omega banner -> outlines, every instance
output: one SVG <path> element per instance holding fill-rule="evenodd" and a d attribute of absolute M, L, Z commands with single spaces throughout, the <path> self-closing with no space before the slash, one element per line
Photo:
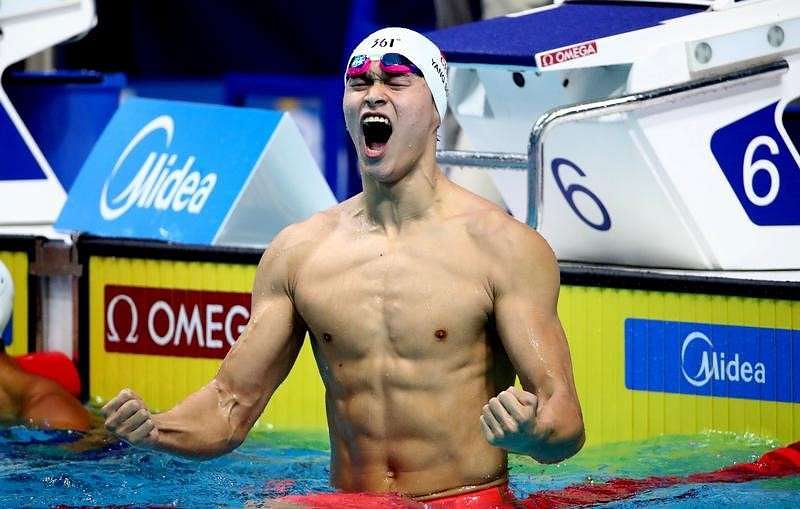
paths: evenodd
<path fill-rule="evenodd" d="M 106 352 L 130 353 L 150 355 L 204 358 L 223 358 L 243 330 L 249 319 L 250 294 L 237 292 L 201 291 L 125 286 L 106 286 L 104 294 L 105 325 L 104 336 L 104 347 Z"/>
<path fill-rule="evenodd" d="M 56 228 L 112 237 L 142 238 L 205 245 L 230 245 L 262 247 L 281 229 L 335 203 L 335 199 L 294 122 L 288 114 L 275 111 L 145 99 L 127 99 L 114 115 L 87 159 L 70 191 L 67 201 L 56 223 Z"/>

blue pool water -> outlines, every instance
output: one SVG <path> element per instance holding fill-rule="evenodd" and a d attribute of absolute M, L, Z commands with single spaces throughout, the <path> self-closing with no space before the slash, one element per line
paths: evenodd
<path fill-rule="evenodd" d="M 328 483 L 329 459 L 327 436 L 322 433 L 292 433 L 256 432 L 234 453 L 211 461 L 195 462 L 109 443 L 100 450 L 77 452 L 68 443 L 79 436 L 62 433 L 37 431 L 18 426 L 0 429 L 0 507 L 107 506 L 148 506 L 198 508 L 213 507 L 241 507 L 247 503 L 281 495 L 332 491 Z M 692 436 L 672 436 L 644 441 L 587 448 L 574 458 L 559 465 L 541 465 L 516 455 L 511 458 L 511 487 L 520 498 L 537 490 L 554 489 L 589 481 L 599 482 L 619 476 L 639 478 L 654 475 L 684 475 L 700 471 L 710 471 L 737 462 L 750 462 L 779 444 L 758 437 L 716 433 L 708 433 Z M 602 507 L 722 507 L 726 506 L 772 508 L 800 507 L 800 476 L 736 484 L 690 484 L 649 491 L 624 501 L 607 504 Z"/>

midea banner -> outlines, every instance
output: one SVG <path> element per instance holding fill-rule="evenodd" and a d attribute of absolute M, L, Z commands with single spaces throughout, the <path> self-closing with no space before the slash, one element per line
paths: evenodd
<path fill-rule="evenodd" d="M 263 246 L 282 228 L 334 204 L 335 199 L 290 116 L 276 111 L 135 98 L 125 101 L 109 123 L 89 156 L 71 190 L 55 226 L 59 229 L 81 231 L 103 236 L 165 240 L 193 244 Z"/>
<path fill-rule="evenodd" d="M 800 363 L 800 330 L 701 323 L 667 321 L 636 318 L 626 318 L 625 323 L 625 384 L 628 389 L 636 390 L 796 403 L 800 403 L 800 378 L 798 370 Z"/>

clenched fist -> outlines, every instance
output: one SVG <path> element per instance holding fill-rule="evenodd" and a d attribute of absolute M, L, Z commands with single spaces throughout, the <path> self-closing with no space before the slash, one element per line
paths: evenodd
<path fill-rule="evenodd" d="M 105 426 L 118 437 L 138 446 L 151 447 L 156 444 L 158 436 L 158 430 L 152 418 L 150 411 L 146 408 L 142 399 L 131 390 L 126 388 L 104 406 L 101 410 L 102 414 L 106 417 Z"/>
<path fill-rule="evenodd" d="M 537 440 L 536 425 L 536 420 L 538 400 L 537 396 L 513 386 L 499 393 L 497 397 L 491 398 L 487 404 L 483 406 L 480 422 L 484 437 L 491 445 L 518 453 L 529 454 L 533 442 Z"/>

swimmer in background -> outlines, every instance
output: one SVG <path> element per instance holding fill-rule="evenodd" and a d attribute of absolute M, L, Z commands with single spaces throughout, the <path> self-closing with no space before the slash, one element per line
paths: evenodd
<path fill-rule="evenodd" d="M 331 446 L 331 484 L 344 492 L 395 493 L 432 503 L 483 493 L 507 497 L 507 451 L 527 455 L 543 463 L 558 462 L 575 454 L 584 442 L 584 425 L 574 383 L 568 345 L 556 311 L 560 273 L 554 254 L 541 236 L 494 205 L 446 180 L 436 162 L 437 128 L 446 109 L 447 64 L 436 46 L 417 32 L 391 27 L 370 35 L 353 51 L 346 74 L 343 103 L 346 125 L 358 153 L 364 192 L 278 234 L 264 253 L 255 277 L 250 321 L 212 381 L 167 412 L 153 415 L 139 397 L 126 388 L 103 408 L 109 430 L 137 445 L 195 458 L 211 458 L 237 448 L 293 366 L 307 331 L 326 391 L 326 406 Z M 323 506 L 302 497 L 290 497 L 295 504 Z M 523 388 L 513 387 L 516 374 Z"/>
<path fill-rule="evenodd" d="M 29 373 L 22 369 L 16 361 L 5 352 L 5 343 L 0 340 L 0 424 L 24 424 L 28 426 L 47 429 L 66 429 L 80 431 L 88 431 L 92 425 L 92 417 L 79 401 L 54 381 Z M 4 330 L 11 316 L 14 291 L 13 282 L 6 266 L 0 260 L 0 331 Z"/>

